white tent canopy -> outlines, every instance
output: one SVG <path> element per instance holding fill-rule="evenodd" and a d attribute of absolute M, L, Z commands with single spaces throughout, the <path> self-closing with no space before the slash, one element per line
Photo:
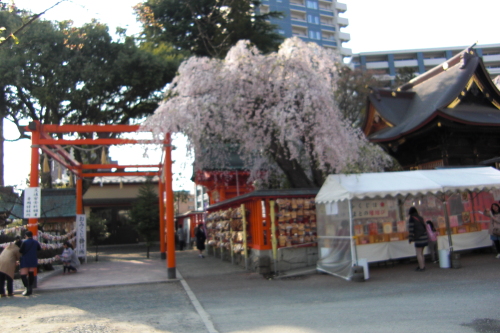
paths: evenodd
<path fill-rule="evenodd" d="M 478 168 L 466 168 L 393 172 L 356 174 L 345 174 L 329 175 L 315 199 L 316 203 L 325 203 L 348 200 L 355 198 L 359 199 L 381 197 L 379 198 L 412 195 L 445 193 L 459 191 L 478 191 L 494 189 L 500 189 L 500 171 L 490 167 L 482 167 Z"/>

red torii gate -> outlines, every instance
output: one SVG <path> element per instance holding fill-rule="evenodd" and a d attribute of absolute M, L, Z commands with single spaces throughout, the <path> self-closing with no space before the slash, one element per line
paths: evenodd
<path fill-rule="evenodd" d="M 96 145 L 103 146 L 127 144 L 138 144 L 155 143 L 151 140 L 139 140 L 108 138 L 86 139 L 77 139 L 71 140 L 54 138 L 49 134 L 80 133 L 117 133 L 138 132 L 140 125 L 62 125 L 42 124 L 38 121 L 33 121 L 25 129 L 32 133 L 30 187 L 39 187 L 39 175 L 40 149 L 69 170 L 76 176 L 76 214 L 84 214 L 83 205 L 83 178 L 88 177 L 118 176 L 122 177 L 131 176 L 159 176 L 159 207 L 160 217 L 159 221 L 160 243 L 160 251 L 163 259 L 167 258 L 167 270 L 169 279 L 176 279 L 175 240 L 174 209 L 174 198 L 172 188 L 172 160 L 171 153 L 172 149 L 170 132 L 165 135 L 164 144 L 164 159 L 163 164 L 153 165 L 129 165 L 107 164 L 83 164 L 75 160 L 61 145 Z M 100 172 L 84 173 L 83 170 L 96 169 L 107 169 L 142 168 L 158 168 L 158 171 L 112 172 Z M 38 232 L 38 218 L 30 218 L 28 228 L 36 236 Z"/>

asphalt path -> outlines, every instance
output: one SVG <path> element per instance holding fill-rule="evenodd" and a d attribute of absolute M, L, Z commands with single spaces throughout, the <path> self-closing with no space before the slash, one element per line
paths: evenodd
<path fill-rule="evenodd" d="M 232 332 L 279 332 L 302 333 L 337 332 L 422 332 L 487 333 L 500 332 L 500 262 L 492 253 L 462 254 L 460 269 L 443 269 L 435 264 L 427 264 L 426 272 L 415 272 L 416 262 L 401 261 L 390 265 L 370 266 L 370 280 L 363 282 L 351 282 L 323 274 L 314 274 L 283 279 L 268 279 L 212 257 L 200 259 L 193 250 L 176 252 L 179 280 L 100 287 L 68 288 L 36 291 L 33 297 L 0 298 L 0 332 Z M 99 255 L 100 262 L 123 260 L 145 261 L 145 252 L 137 247 L 111 247 L 103 249 Z M 158 260 L 159 265 L 164 265 L 157 251 L 152 251 L 152 260 Z"/>

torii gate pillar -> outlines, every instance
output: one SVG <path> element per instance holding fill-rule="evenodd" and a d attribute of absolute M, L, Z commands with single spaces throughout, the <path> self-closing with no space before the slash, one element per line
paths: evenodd
<path fill-rule="evenodd" d="M 176 269 L 175 246 L 175 234 L 174 211 L 174 198 L 172 188 L 172 160 L 171 153 L 172 149 L 170 133 L 167 133 L 165 139 L 165 156 L 164 171 L 165 179 L 166 205 L 166 215 L 167 257 L 167 263 L 168 279 L 176 279 Z"/>

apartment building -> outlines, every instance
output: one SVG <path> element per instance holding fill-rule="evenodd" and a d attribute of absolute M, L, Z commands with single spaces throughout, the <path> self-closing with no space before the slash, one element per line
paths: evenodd
<path fill-rule="evenodd" d="M 341 45 L 350 40 L 350 34 L 341 31 L 341 29 L 347 27 L 349 23 L 347 18 L 339 16 L 347 10 L 347 5 L 333 0 L 263 0 L 260 9 L 261 13 L 266 13 L 270 11 L 278 11 L 284 13 L 284 18 L 280 19 L 271 19 L 271 23 L 278 26 L 278 32 L 287 38 L 297 36 L 308 42 L 314 42 L 325 47 L 337 49 L 342 57 L 347 57 L 352 56 L 352 50 Z"/>
<path fill-rule="evenodd" d="M 373 71 L 375 75 L 378 79 L 386 81 L 393 80 L 397 72 L 398 68 L 408 67 L 413 68 L 416 75 L 421 74 L 451 58 L 465 49 L 470 46 L 460 46 L 456 47 L 418 49 L 391 51 L 363 52 L 352 56 L 350 64 L 356 68 L 362 68 Z M 473 46 L 476 52 L 481 57 L 486 68 L 492 78 L 500 74 L 500 44 L 486 44 Z"/>

